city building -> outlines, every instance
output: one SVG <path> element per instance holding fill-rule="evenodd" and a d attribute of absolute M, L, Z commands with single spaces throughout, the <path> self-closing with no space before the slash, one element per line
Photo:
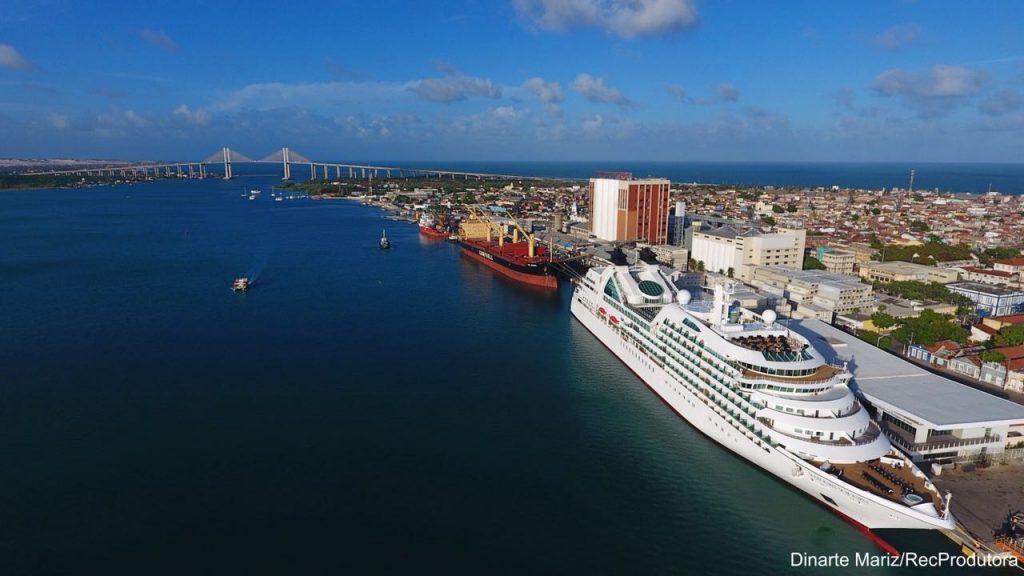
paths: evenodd
<path fill-rule="evenodd" d="M 748 283 L 756 287 L 767 290 L 773 287 L 782 289 L 784 297 L 798 305 L 793 317 L 816 318 L 829 322 L 837 315 L 873 310 L 875 302 L 871 286 L 849 276 L 833 272 L 817 270 L 798 270 L 779 267 L 754 266 L 749 267 L 751 273 Z"/>
<path fill-rule="evenodd" d="M 600 239 L 608 241 L 621 241 L 638 240 L 657 245 L 668 244 L 669 189 L 671 183 L 666 179 L 635 179 L 628 173 L 613 173 L 590 179 L 589 218 L 591 233 Z"/>
<path fill-rule="evenodd" d="M 691 258 L 703 262 L 705 270 L 726 273 L 732 272 L 732 276 L 745 281 L 750 279 L 750 265 L 768 266 L 782 266 L 798 270 L 802 268 L 806 237 L 806 229 L 779 229 L 775 232 L 763 233 L 755 228 L 741 228 L 728 225 L 706 231 L 698 229 L 693 232 Z"/>
<path fill-rule="evenodd" d="M 958 280 L 958 271 L 954 269 L 948 269 L 902 261 L 892 261 L 888 262 L 881 262 L 861 263 L 859 270 L 859 275 L 872 281 L 888 282 L 897 281 L 908 281 L 935 282 L 947 284 Z"/>
<path fill-rule="evenodd" d="M 983 316 L 1004 316 L 1024 312 L 1024 291 L 973 282 L 957 282 L 948 284 L 947 287 L 951 292 L 965 296 L 975 303 L 976 314 Z"/>
<path fill-rule="evenodd" d="M 653 246 L 646 246 L 654 256 L 656 261 L 666 265 L 676 270 L 682 271 L 686 269 L 688 261 L 688 251 L 680 246 L 667 245 Z"/>
<path fill-rule="evenodd" d="M 961 279 L 967 281 L 1000 286 L 1020 287 L 1020 274 L 1003 270 L 991 269 L 975 267 L 964 267 L 959 269 Z"/>
<path fill-rule="evenodd" d="M 993 260 L 993 269 L 999 271 L 1006 272 L 1017 275 L 1019 280 L 1024 272 L 1024 257 L 1013 257 L 1015 258 L 1001 259 Z"/>
<path fill-rule="evenodd" d="M 872 257 L 878 252 L 868 244 L 860 243 L 852 243 L 848 245 L 842 245 L 833 243 L 829 245 L 838 250 L 853 253 L 855 258 L 855 262 L 859 264 L 872 262 Z"/>
<path fill-rule="evenodd" d="M 669 237 L 668 244 L 675 246 L 686 247 L 686 230 L 689 225 L 686 216 L 686 203 L 682 201 L 677 201 L 675 207 L 674 212 L 670 217 L 668 223 L 668 235 Z"/>
<path fill-rule="evenodd" d="M 751 225 L 748 220 L 733 218 L 727 218 L 719 216 L 703 214 L 688 213 L 684 221 L 683 246 L 692 251 L 692 241 L 694 232 L 698 230 L 703 231 L 707 231 L 725 226 L 731 226 L 735 228 L 743 228 Z"/>
<path fill-rule="evenodd" d="M 814 252 L 815 258 L 821 262 L 828 271 L 843 274 L 854 274 L 854 268 L 857 261 L 856 253 L 845 250 L 839 250 L 827 245 L 816 247 Z"/>
<path fill-rule="evenodd" d="M 852 386 L 873 410 L 890 440 L 915 461 L 948 462 L 987 459 L 998 460 L 1008 447 L 1016 446 L 1024 432 L 1024 406 L 969 387 L 933 373 L 819 320 L 805 319 L 791 322 L 789 328 L 814 342 L 815 347 L 831 362 L 845 363 L 853 375 Z"/>

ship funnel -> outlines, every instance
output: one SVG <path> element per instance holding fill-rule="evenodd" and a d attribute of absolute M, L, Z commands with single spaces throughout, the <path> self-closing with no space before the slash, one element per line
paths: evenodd
<path fill-rule="evenodd" d="M 534 234 L 530 233 L 527 237 L 528 245 L 528 256 L 532 259 L 535 255 L 535 239 Z"/>

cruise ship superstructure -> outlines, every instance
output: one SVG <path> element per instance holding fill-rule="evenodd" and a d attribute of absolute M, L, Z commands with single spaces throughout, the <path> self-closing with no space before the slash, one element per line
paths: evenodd
<path fill-rule="evenodd" d="M 894 447 L 849 388 L 851 375 L 846 365 L 830 365 L 812 344 L 777 322 L 773 310 L 758 315 L 731 302 L 731 285 L 716 285 L 713 298 L 697 299 L 673 282 L 674 277 L 655 265 L 595 267 L 577 281 L 570 312 L 683 418 L 710 438 L 785 481 L 864 528 L 952 529 L 956 523 L 949 511 L 949 494 L 943 497 L 922 471 Z"/>

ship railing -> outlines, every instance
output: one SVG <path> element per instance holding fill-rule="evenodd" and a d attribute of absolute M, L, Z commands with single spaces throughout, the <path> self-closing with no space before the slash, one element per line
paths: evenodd
<path fill-rule="evenodd" d="M 778 385 L 783 384 L 799 390 L 806 387 L 811 387 L 828 383 L 838 383 L 836 374 L 828 378 L 813 380 L 789 381 L 782 378 L 762 377 L 750 377 L 740 375 L 737 380 L 745 384 L 755 384 Z"/>
<path fill-rule="evenodd" d="M 945 440 L 920 443 L 909 442 L 898 433 L 893 432 L 891 428 L 887 428 L 887 436 L 896 444 L 908 452 L 915 452 L 917 453 L 940 449 L 947 449 L 967 447 L 983 444 L 996 443 L 1001 441 L 1000 435 L 991 435 L 978 438 L 965 439 L 953 441 Z"/>

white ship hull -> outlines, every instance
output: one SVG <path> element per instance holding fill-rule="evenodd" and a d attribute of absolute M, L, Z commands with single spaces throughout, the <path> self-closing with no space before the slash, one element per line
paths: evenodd
<path fill-rule="evenodd" d="M 738 431 L 720 416 L 702 399 L 677 382 L 668 372 L 653 362 L 635 346 L 621 338 L 613 329 L 590 310 L 574 295 L 571 305 L 572 314 L 665 402 L 697 429 L 720 444 L 802 491 L 827 507 L 866 528 L 935 529 L 953 528 L 953 516 L 943 519 L 909 508 L 857 489 L 784 450 L 774 447 L 766 448 L 764 443 L 759 444 Z"/>

